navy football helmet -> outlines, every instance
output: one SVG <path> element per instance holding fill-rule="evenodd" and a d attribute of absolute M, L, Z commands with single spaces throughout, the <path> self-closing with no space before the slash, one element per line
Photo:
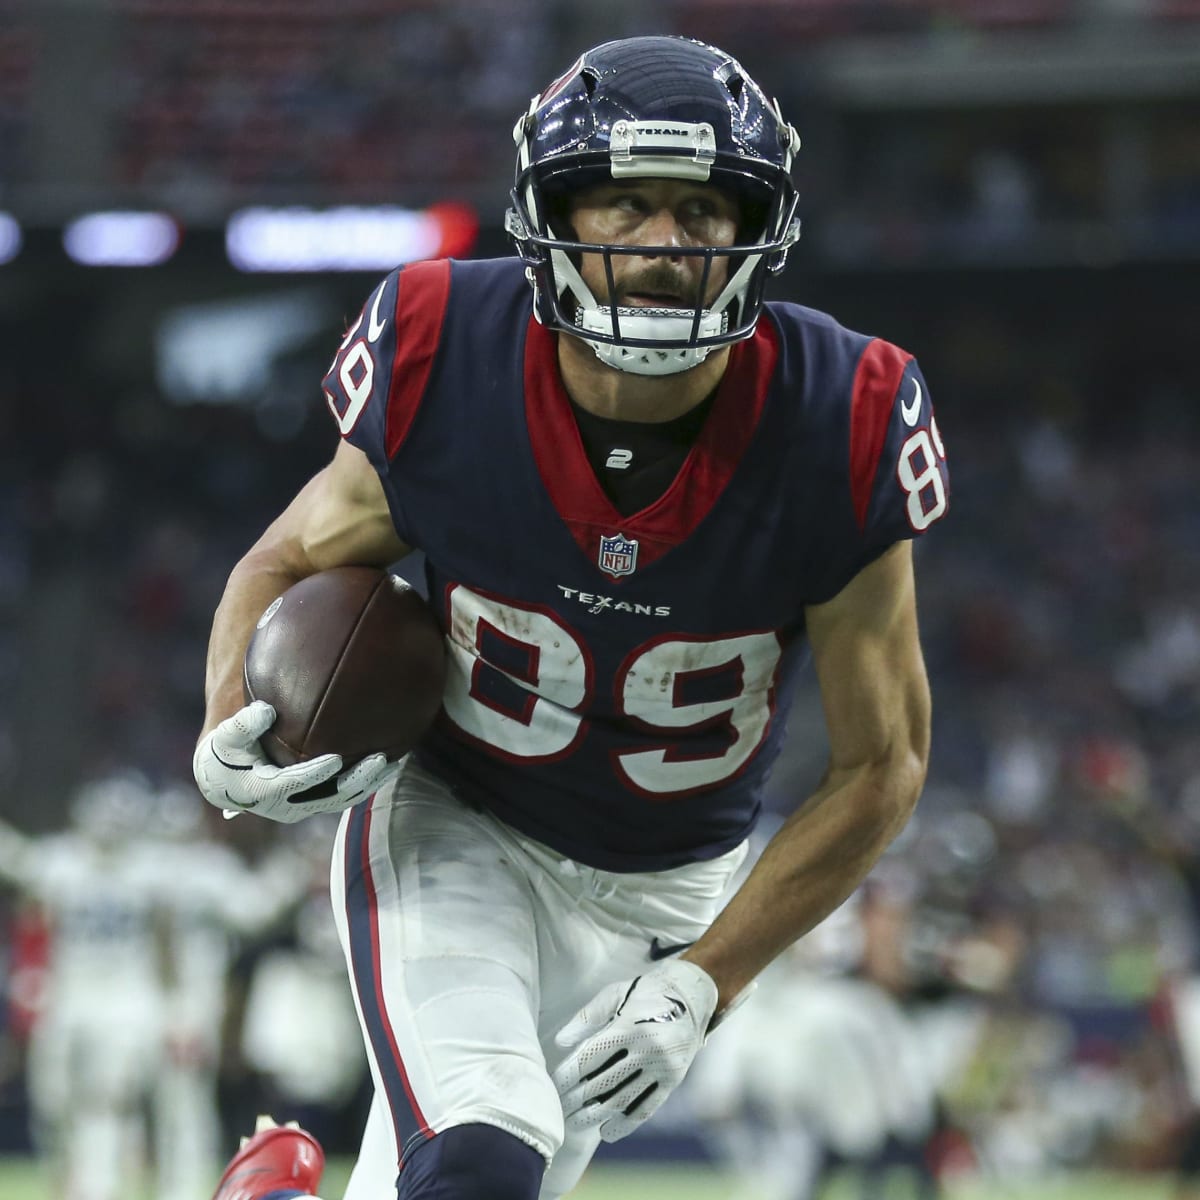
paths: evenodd
<path fill-rule="evenodd" d="M 778 273 L 798 236 L 797 195 L 789 174 L 800 143 L 798 134 L 733 57 L 714 47 L 683 37 L 652 36 L 608 42 L 586 52 L 531 103 L 516 125 L 517 169 L 506 226 L 534 287 L 536 316 L 545 326 L 584 338 L 607 365 L 636 374 L 661 375 L 685 370 L 702 361 L 713 349 L 751 336 L 760 314 L 767 275 Z M 710 182 L 738 196 L 743 218 L 735 246 L 651 247 L 580 243 L 551 226 L 568 193 L 606 179 L 669 178 Z M 600 305 L 578 272 L 580 254 L 600 252 L 613 293 L 613 255 L 704 257 L 699 299 L 694 310 Z M 729 259 L 728 282 L 709 307 L 702 303 L 715 259 Z"/>

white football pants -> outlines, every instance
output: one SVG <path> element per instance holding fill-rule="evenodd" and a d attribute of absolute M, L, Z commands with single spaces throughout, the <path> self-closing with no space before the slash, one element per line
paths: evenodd
<path fill-rule="evenodd" d="M 538 1150 L 548 1162 L 541 1200 L 562 1196 L 574 1187 L 600 1142 L 597 1130 L 565 1136 L 562 1109 L 549 1075 L 564 1054 L 552 1039 L 571 1017 L 607 983 L 635 977 L 649 968 L 651 939 L 667 946 L 696 940 L 711 922 L 746 851 L 744 844 L 716 859 L 656 873 L 611 873 L 582 866 L 457 800 L 446 786 L 410 761 L 393 787 L 343 814 L 335 844 L 332 868 L 332 899 L 377 1093 L 345 1200 L 374 1200 L 392 1194 L 403 1157 L 435 1133 L 470 1122 L 499 1126 Z"/>

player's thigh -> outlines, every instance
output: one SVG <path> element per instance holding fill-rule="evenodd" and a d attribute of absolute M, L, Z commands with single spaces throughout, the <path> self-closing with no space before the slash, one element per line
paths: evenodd
<path fill-rule="evenodd" d="M 28 1084 L 31 1103 L 40 1120 L 47 1121 L 57 1119 L 67 1110 L 71 1096 L 71 1089 L 76 1051 L 75 1026 L 58 1012 L 52 1010 L 40 1018 L 33 1028 L 28 1053 Z"/>
<path fill-rule="evenodd" d="M 527 877 L 490 826 L 424 773 L 410 767 L 393 790 L 347 813 L 338 832 L 333 871 L 334 904 L 377 1091 L 386 1099 L 394 1160 L 432 1134 L 457 1125 L 480 1122 L 506 1129 L 550 1158 L 562 1140 L 562 1108 L 546 1070 L 535 1021 L 540 1001 L 533 905 Z"/>
<path fill-rule="evenodd" d="M 543 874 L 545 885 L 539 892 L 537 921 L 541 942 L 542 999 L 540 1028 L 543 1050 L 553 1069 L 567 1052 L 555 1044 L 554 1035 L 608 983 L 635 978 L 657 965 L 652 953 L 696 941 L 712 922 L 747 851 L 742 845 L 721 858 L 667 871 L 640 874 L 552 868 Z M 555 1200 L 574 1189 L 600 1143 L 597 1129 L 567 1133 L 545 1176 L 540 1200 Z"/>
<path fill-rule="evenodd" d="M 98 1103 L 125 1108 L 137 1106 L 148 1096 L 164 1054 L 160 1009 L 155 994 L 143 994 L 138 997 L 126 996 L 106 1005 L 98 1005 L 81 1049 L 81 1073 L 76 1084 Z"/>
<path fill-rule="evenodd" d="M 746 855 L 744 844 L 717 859 L 667 871 L 640 873 L 603 872 L 557 862 L 542 847 L 525 846 L 540 871 L 535 910 L 540 949 L 541 992 L 540 1033 L 548 1062 L 554 1067 L 564 1052 L 553 1044 L 554 1035 L 605 986 L 616 981 L 631 980 L 656 966 L 665 951 L 676 953 L 699 938 L 707 930 L 727 894 L 729 882 Z"/>
<path fill-rule="evenodd" d="M 147 1092 L 162 1056 L 160 1015 L 153 997 L 140 997 L 133 988 L 128 994 L 112 989 L 97 988 L 87 1003 L 71 1002 L 36 1030 L 30 1054 L 30 1083 L 33 1102 L 43 1116 L 50 1116 L 72 1105 L 130 1106 Z"/>

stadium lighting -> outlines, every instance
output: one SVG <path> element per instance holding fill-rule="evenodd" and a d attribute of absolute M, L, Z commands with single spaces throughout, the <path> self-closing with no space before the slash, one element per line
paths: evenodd
<path fill-rule="evenodd" d="M 142 267 L 162 264 L 173 255 L 179 243 L 179 227 L 173 218 L 163 213 L 111 211 L 86 214 L 69 223 L 63 231 L 63 245 L 68 256 L 75 262 L 89 266 Z"/>
<path fill-rule="evenodd" d="M 231 216 L 226 227 L 226 251 L 231 264 L 243 272 L 268 272 L 386 270 L 403 263 L 425 259 L 465 255 L 472 248 L 479 225 L 475 212 L 463 204 L 440 204 L 420 211 L 391 207 L 341 207 L 322 210 L 297 207 L 277 208 L 257 207 L 240 210 Z"/>
<path fill-rule="evenodd" d="M 0 212 L 0 264 L 10 261 L 15 258 L 20 251 L 23 243 L 23 237 L 21 227 L 17 221 L 10 213 Z"/>

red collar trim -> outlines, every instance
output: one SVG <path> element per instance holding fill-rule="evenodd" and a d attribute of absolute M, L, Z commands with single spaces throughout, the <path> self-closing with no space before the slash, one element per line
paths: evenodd
<path fill-rule="evenodd" d="M 779 349 L 778 335 L 770 319 L 760 319 L 752 338 L 732 345 L 729 362 L 701 433 L 671 486 L 651 506 L 625 517 L 613 507 L 591 469 L 558 368 L 555 335 L 531 318 L 527 331 L 524 366 L 526 420 L 535 460 L 549 497 L 587 559 L 598 569 L 599 538 L 620 533 L 638 542 L 637 568 L 644 568 L 690 536 L 709 513 L 731 479 L 760 422 Z"/>

